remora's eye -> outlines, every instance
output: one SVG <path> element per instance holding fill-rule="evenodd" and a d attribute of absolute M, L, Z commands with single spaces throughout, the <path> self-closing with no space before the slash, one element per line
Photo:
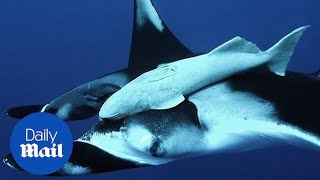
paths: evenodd
<path fill-rule="evenodd" d="M 162 147 L 161 146 L 162 142 L 161 140 L 157 138 L 158 139 L 155 139 L 151 145 L 151 146 L 148 151 L 148 154 L 149 152 L 152 156 L 156 157 L 159 157 L 164 155 L 164 151 Z"/>

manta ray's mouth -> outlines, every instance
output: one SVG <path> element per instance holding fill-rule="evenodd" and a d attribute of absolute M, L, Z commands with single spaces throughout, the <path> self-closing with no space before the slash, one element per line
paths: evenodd
<path fill-rule="evenodd" d="M 98 173 L 114 171 L 134 168 L 151 166 L 147 164 L 142 164 L 137 162 L 124 159 L 115 156 L 92 145 L 86 143 L 80 142 L 74 142 L 72 155 L 69 159 L 68 163 L 62 168 L 56 172 L 49 175 L 51 176 L 72 175 L 76 175 L 92 173 Z M 3 158 L 3 162 L 11 168 L 20 171 L 24 171 L 16 162 L 11 153 Z M 85 173 L 79 171 L 80 167 L 87 172 Z"/>
<path fill-rule="evenodd" d="M 109 114 L 107 118 L 99 116 L 99 119 L 102 121 L 118 121 L 124 118 L 129 116 L 129 114 L 125 113 L 116 113 L 111 115 L 110 116 Z"/>

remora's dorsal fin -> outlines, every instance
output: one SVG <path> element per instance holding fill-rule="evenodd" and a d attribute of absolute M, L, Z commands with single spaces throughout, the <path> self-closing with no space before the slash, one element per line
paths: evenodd
<path fill-rule="evenodd" d="M 152 0 L 134 0 L 134 18 L 132 40 L 130 56 L 129 64 L 129 68 L 141 67 L 157 67 L 158 64 L 168 63 L 169 61 L 176 60 L 189 57 L 194 55 L 191 51 L 186 48 L 173 34 L 167 27 L 161 19 L 151 1 Z"/>
<path fill-rule="evenodd" d="M 236 53 L 240 52 L 247 53 L 258 53 L 262 51 L 254 44 L 238 36 L 225 43 L 220 46 L 209 53 L 212 55 L 216 53 Z"/>

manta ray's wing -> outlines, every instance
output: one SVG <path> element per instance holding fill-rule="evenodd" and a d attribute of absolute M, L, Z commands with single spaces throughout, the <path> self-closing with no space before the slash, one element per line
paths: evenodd
<path fill-rule="evenodd" d="M 130 56 L 129 64 L 129 68 L 146 67 L 155 67 L 160 64 L 168 63 L 169 61 L 182 59 L 185 58 L 190 57 L 195 55 L 178 40 L 165 24 L 160 17 L 152 3 L 151 0 L 134 0 L 134 16 L 133 29 L 131 49 Z"/>
<path fill-rule="evenodd" d="M 134 0 L 134 17 L 132 41 L 129 65 L 129 69 L 134 70 L 140 69 L 139 72 L 149 70 L 154 68 L 158 65 L 167 63 L 174 60 L 190 57 L 195 55 L 182 44 L 173 34 L 162 21 L 155 8 L 150 0 Z M 86 84 L 97 84 L 88 86 L 85 84 L 80 86 L 57 98 L 44 109 L 45 105 L 15 107 L 8 110 L 8 115 L 15 118 L 20 119 L 32 113 L 38 112 L 42 110 L 46 112 L 52 113 L 57 115 L 61 118 L 67 120 L 76 120 L 85 119 L 94 116 L 98 111 L 101 103 L 110 93 L 114 93 L 119 87 L 113 88 L 103 83 L 104 79 L 111 77 L 107 75 L 98 80 Z M 112 75 L 117 78 L 124 76 L 122 75 L 116 75 L 113 73 Z"/>

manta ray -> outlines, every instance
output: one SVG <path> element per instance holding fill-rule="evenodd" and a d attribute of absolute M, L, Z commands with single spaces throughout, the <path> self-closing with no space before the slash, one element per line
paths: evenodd
<path fill-rule="evenodd" d="M 53 175 L 78 175 L 107 172 L 125 169 L 165 164 L 176 160 L 213 154 L 242 152 L 287 143 L 300 147 L 310 148 L 314 150 L 320 150 L 320 126 L 318 110 L 320 99 L 320 72 L 305 74 L 286 71 L 286 76 L 279 76 L 262 65 L 226 77 L 184 95 L 185 99 L 172 108 L 156 109 L 140 112 L 113 121 L 102 119 L 89 131 L 74 142 L 73 151 L 68 163 Z M 88 119 L 98 114 L 106 100 L 130 82 L 145 73 L 165 64 L 178 60 L 196 57 L 200 55 L 192 52 L 180 42 L 163 22 L 150 0 L 134 0 L 134 18 L 131 51 L 128 68 L 112 73 L 74 88 L 49 103 L 35 105 L 15 107 L 8 110 L 8 116 L 19 119 L 36 112 L 44 112 L 54 114 L 67 121 Z M 14 160 L 10 153 L 3 160 L 5 164 L 15 169 L 22 170 Z M 273 64 L 275 68 L 278 64 Z"/>

